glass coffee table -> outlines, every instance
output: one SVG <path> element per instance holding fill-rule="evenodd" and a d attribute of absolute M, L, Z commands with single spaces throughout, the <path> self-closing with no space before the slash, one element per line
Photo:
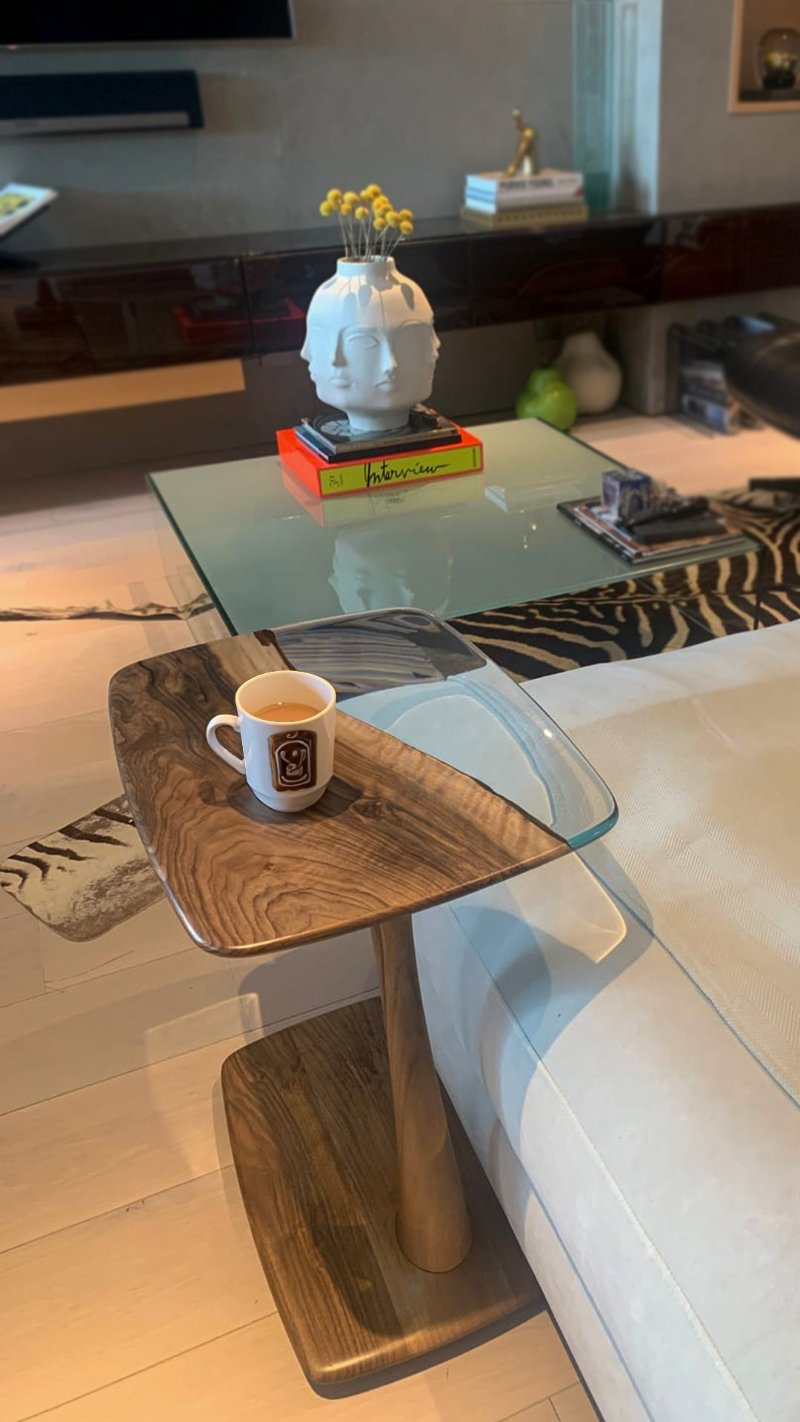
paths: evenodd
<path fill-rule="evenodd" d="M 449 619 L 717 559 L 717 553 L 675 555 L 643 568 L 632 565 L 558 510 L 558 503 L 599 494 L 602 471 L 618 466 L 613 460 L 538 421 L 524 419 L 480 426 L 486 459 L 483 473 L 442 479 L 399 490 L 387 490 L 316 500 L 272 456 L 176 470 L 151 475 L 151 484 L 230 631 L 245 632 L 268 626 L 389 607 L 416 606 Z M 726 558 L 756 552 L 759 546 L 745 535 L 725 549 Z"/>
<path fill-rule="evenodd" d="M 289 950 L 323 938 L 334 955 L 342 933 L 371 927 L 382 996 L 339 1008 L 239 1048 L 222 1066 L 222 1088 L 234 1161 L 253 1236 L 285 1326 L 308 1378 L 320 1390 L 346 1387 L 515 1319 L 541 1302 L 540 1290 L 436 1076 L 417 974 L 411 915 L 573 852 L 610 829 L 618 813 L 612 795 L 581 754 L 531 697 L 449 627 L 422 611 L 401 609 L 242 634 L 182 649 L 124 668 L 112 680 L 109 705 L 118 762 L 137 827 L 167 894 L 198 948 L 237 957 Z M 321 800 L 309 810 L 282 816 L 258 802 L 240 775 L 208 750 L 204 729 L 211 714 L 233 708 L 234 691 L 249 675 L 289 665 L 323 675 L 335 684 L 339 703 L 333 780 Z"/>

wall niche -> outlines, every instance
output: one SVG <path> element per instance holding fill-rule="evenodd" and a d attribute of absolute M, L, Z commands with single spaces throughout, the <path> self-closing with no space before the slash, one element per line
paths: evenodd
<path fill-rule="evenodd" d="M 729 96 L 729 111 L 736 114 L 800 111 L 800 0 L 733 0 L 733 22 Z"/>

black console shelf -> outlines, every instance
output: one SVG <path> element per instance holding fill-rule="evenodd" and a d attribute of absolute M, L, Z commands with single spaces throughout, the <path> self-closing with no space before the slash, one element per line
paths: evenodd
<path fill-rule="evenodd" d="M 26 250 L 24 231 L 0 249 L 0 383 L 5 385 L 224 358 L 241 358 L 297 349 L 302 345 L 306 309 L 314 289 L 332 271 L 339 251 L 330 227 L 42 251 Z M 413 238 L 399 251 L 399 266 L 422 285 L 432 303 L 441 331 L 800 285 L 800 206 L 796 205 L 673 214 L 614 214 L 579 225 L 508 232 L 472 231 L 457 218 L 419 221 Z"/>

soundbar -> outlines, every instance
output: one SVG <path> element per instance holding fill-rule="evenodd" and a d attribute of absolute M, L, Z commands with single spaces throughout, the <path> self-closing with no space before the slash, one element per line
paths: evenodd
<path fill-rule="evenodd" d="M 193 70 L 155 70 L 134 72 L 3 76 L 0 86 L 0 137 L 160 129 L 202 128 L 203 119 L 197 75 Z"/>

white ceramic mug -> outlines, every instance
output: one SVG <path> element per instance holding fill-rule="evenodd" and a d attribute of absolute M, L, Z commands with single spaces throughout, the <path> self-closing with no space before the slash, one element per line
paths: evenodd
<path fill-rule="evenodd" d="M 237 715 L 223 714 L 213 716 L 206 728 L 206 738 L 211 749 L 222 759 L 245 777 L 253 793 L 266 805 L 281 812 L 296 812 L 307 808 L 321 798 L 332 776 L 335 738 L 336 697 L 335 688 L 324 679 L 311 673 L 287 670 L 264 673 L 241 684 L 236 694 Z M 298 721 L 269 721 L 253 713 L 264 707 L 282 702 L 296 702 L 317 708 L 314 715 Z M 243 758 L 234 755 L 217 740 L 216 729 L 222 725 L 234 727 L 241 735 Z"/>

